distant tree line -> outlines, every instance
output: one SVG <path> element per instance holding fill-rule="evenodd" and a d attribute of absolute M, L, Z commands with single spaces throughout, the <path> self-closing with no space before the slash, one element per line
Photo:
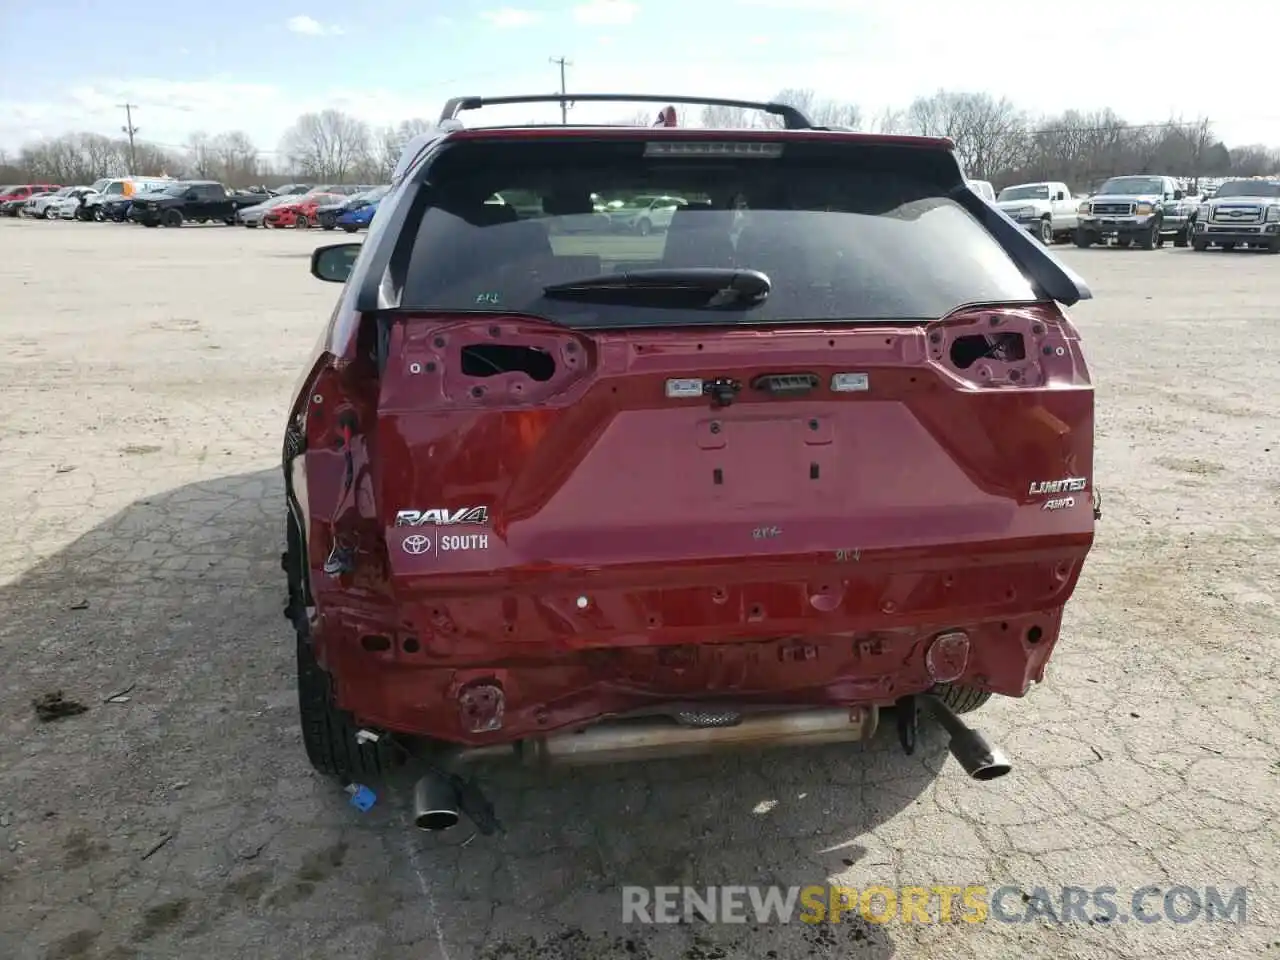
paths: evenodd
<path fill-rule="evenodd" d="M 951 137 L 968 176 L 990 180 L 998 187 L 1025 180 L 1060 179 L 1079 191 L 1092 189 L 1109 176 L 1128 173 L 1160 173 L 1188 177 L 1260 176 L 1280 173 L 1280 150 L 1257 144 L 1229 148 L 1214 135 L 1210 118 L 1173 118 L 1157 123 L 1129 123 L 1110 109 L 1092 112 L 1068 111 L 1056 116 L 1034 117 L 1008 100 L 983 93 L 944 90 L 915 100 L 904 108 L 867 118 L 855 103 L 820 98 L 809 89 L 785 89 L 773 99 L 803 109 L 815 123 L 879 133 L 919 134 Z M 194 133 L 182 149 L 129 141 L 93 133 L 76 133 L 28 144 L 11 156 L 0 152 L 0 182 L 45 181 L 85 185 L 100 177 L 134 174 L 216 179 L 233 186 L 301 180 L 316 182 L 386 182 L 406 141 L 431 126 L 420 117 L 379 129 L 338 109 L 302 114 L 281 138 L 278 149 L 268 158 L 244 132 Z M 764 128 L 781 126 L 781 118 L 745 109 L 713 106 L 681 112 L 680 124 L 720 128 Z M 657 117 L 657 107 L 630 115 L 623 123 L 650 125 Z"/>

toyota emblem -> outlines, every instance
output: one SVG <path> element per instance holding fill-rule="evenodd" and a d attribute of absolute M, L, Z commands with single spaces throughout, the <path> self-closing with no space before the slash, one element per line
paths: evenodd
<path fill-rule="evenodd" d="M 404 538 L 402 545 L 404 551 L 409 554 L 414 555 L 420 555 L 425 553 L 431 549 L 432 542 L 430 538 L 424 535 L 418 534 L 414 534 Z"/>

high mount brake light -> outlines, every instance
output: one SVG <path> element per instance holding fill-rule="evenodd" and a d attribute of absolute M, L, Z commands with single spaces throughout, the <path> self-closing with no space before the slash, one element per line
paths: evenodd
<path fill-rule="evenodd" d="M 784 147 L 783 143 L 742 141 L 731 142 L 691 141 L 651 141 L 646 144 L 644 156 L 649 157 L 679 156 L 688 157 L 726 157 L 776 159 L 782 155 Z"/>

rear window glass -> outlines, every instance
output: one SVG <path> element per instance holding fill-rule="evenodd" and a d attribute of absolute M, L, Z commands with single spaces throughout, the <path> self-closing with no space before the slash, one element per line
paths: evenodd
<path fill-rule="evenodd" d="M 917 149 L 787 142 L 781 158 L 643 157 L 643 142 L 578 142 L 456 142 L 431 163 L 429 204 L 414 240 L 400 299 L 401 307 L 453 310 L 524 311 L 570 325 L 707 323 L 709 310 L 554 300 L 542 296 L 542 287 L 608 273 L 671 267 L 738 267 L 763 271 L 773 282 L 769 298 L 749 310 L 717 313 L 718 322 L 778 322 L 936 319 L 967 303 L 1036 300 L 1031 286 L 1000 246 L 964 208 L 944 194 L 961 181 L 950 157 Z"/>

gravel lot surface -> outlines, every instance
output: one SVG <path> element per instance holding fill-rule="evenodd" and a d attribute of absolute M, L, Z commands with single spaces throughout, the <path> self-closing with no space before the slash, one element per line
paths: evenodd
<path fill-rule="evenodd" d="M 32 958 L 545 958 L 689 960 L 816 957 L 1280 957 L 1280 617 L 1280 439 L 1275 422 L 1280 361 L 1280 258 L 1250 254 L 1068 249 L 1062 254 L 1092 282 L 1098 300 L 1075 309 L 1099 391 L 1098 479 L 1105 515 L 1046 682 L 1023 700 L 991 702 L 974 721 L 1014 758 L 1014 773 L 988 785 L 966 780 L 932 729 L 914 758 L 899 754 L 890 723 L 872 745 L 540 776 L 504 770 L 489 781 L 509 834 L 470 841 L 465 826 L 438 838 L 409 831 L 402 789 L 362 815 L 308 768 L 297 729 L 291 635 L 282 616 L 280 438 L 288 398 L 337 290 L 308 277 L 306 258 L 320 234 L 207 227 L 176 230 L 0 220 L 0 510 L 9 536 L 0 552 L 0 958 Z M 1122 912 L 1132 889 L 1248 886 L 1248 923 L 998 923 L 622 926 L 620 885 L 826 883 L 1118 887 Z M 32 698 L 57 690 L 89 707 L 84 714 L 40 724 Z"/>

